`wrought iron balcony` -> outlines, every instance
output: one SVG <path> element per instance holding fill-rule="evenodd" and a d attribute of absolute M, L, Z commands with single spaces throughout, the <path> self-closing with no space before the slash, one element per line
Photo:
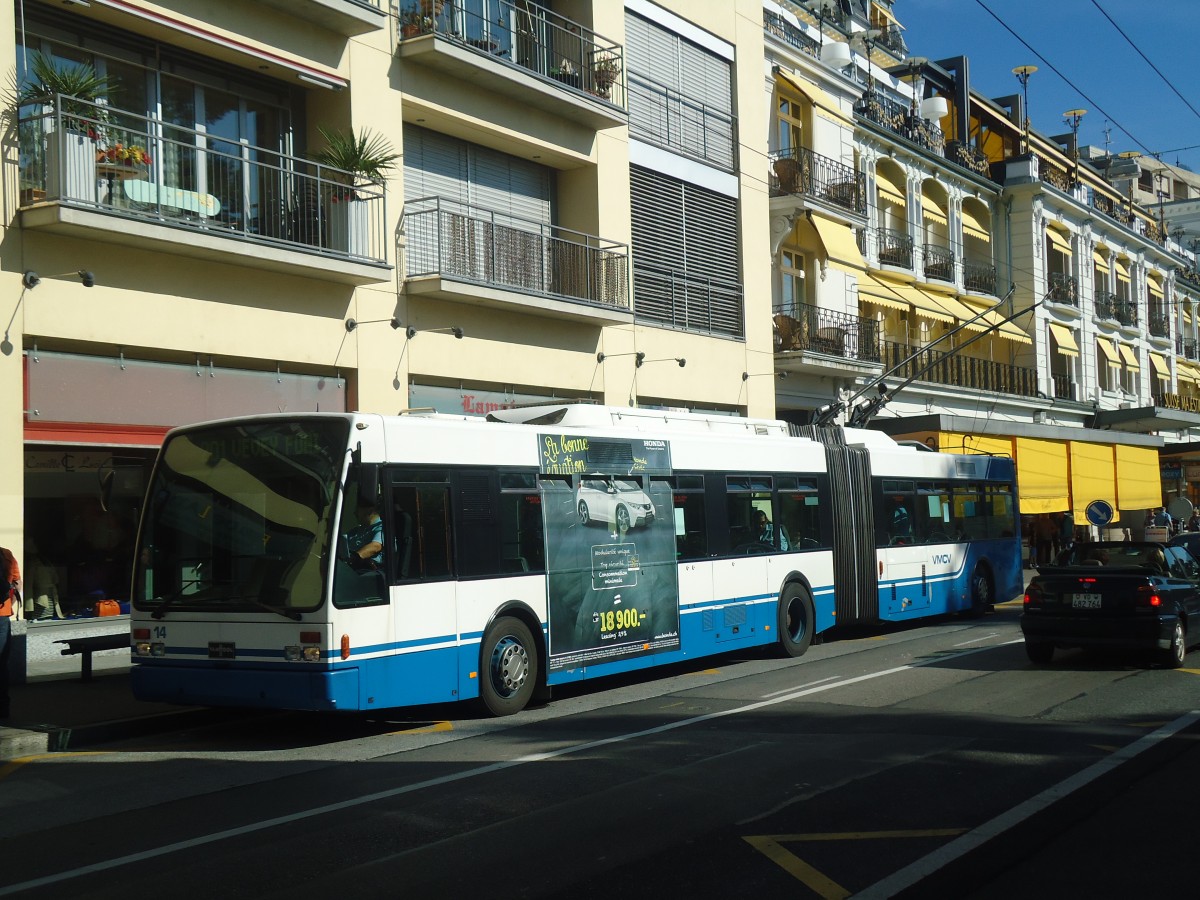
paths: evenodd
<path fill-rule="evenodd" d="M 777 305 L 772 316 L 777 351 L 805 351 L 869 362 L 878 362 L 880 358 L 879 328 L 876 320 L 827 309 L 804 303 Z"/>
<path fill-rule="evenodd" d="M 1194 340 L 1186 340 L 1178 336 L 1175 341 L 1175 351 L 1177 356 L 1182 356 L 1187 359 L 1194 360 L 1200 358 L 1200 343 Z"/>
<path fill-rule="evenodd" d="M 879 228 L 876 232 L 879 244 L 879 262 L 884 265 L 889 265 L 910 270 L 913 268 L 914 241 L 910 235 L 893 229 Z"/>
<path fill-rule="evenodd" d="M 914 377 L 918 380 L 962 388 L 967 388 L 1019 396 L 1034 397 L 1038 394 L 1037 373 L 1033 368 L 1002 363 L 935 349 L 920 349 L 901 343 L 888 341 L 883 344 L 883 364 L 885 371 L 896 371 L 893 377 L 899 380 Z"/>
<path fill-rule="evenodd" d="M 996 295 L 996 267 L 989 263 L 984 263 L 964 260 L 963 267 L 964 288 L 970 291 L 992 295 Z"/>
<path fill-rule="evenodd" d="M 764 8 L 763 12 L 764 24 L 764 29 L 766 33 L 782 40 L 801 52 L 814 58 L 819 58 L 819 45 L 817 41 L 798 29 L 780 15 Z"/>
<path fill-rule="evenodd" d="M 583 233 L 520 218 L 433 195 L 406 203 L 402 226 L 407 239 L 406 278 L 435 276 L 520 293 L 627 311 L 630 307 L 628 285 L 628 251 L 625 245 Z"/>
<path fill-rule="evenodd" d="M 351 173 L 319 165 L 312 161 L 237 142 L 109 106 L 58 97 L 51 105 L 19 118 L 20 168 L 20 205 L 30 213 L 29 223 L 49 204 L 82 209 L 121 219 L 203 233 L 205 239 L 216 237 L 266 244 L 327 256 L 386 264 L 387 252 L 384 185 L 357 181 Z"/>
<path fill-rule="evenodd" d="M 1054 394 L 1054 399 L 1063 399 L 1072 400 L 1076 399 L 1074 395 L 1074 384 L 1072 376 L 1066 374 L 1052 373 L 1052 378 Z"/>
<path fill-rule="evenodd" d="M 1064 192 L 1070 192 L 1073 181 L 1073 177 L 1067 170 L 1059 166 L 1046 157 L 1039 154 L 1034 154 L 1038 162 L 1039 179 L 1044 182 Z"/>
<path fill-rule="evenodd" d="M 1177 280 L 1194 288 L 1200 291 L 1200 273 L 1192 269 L 1182 266 L 1177 266 L 1175 269 Z"/>
<path fill-rule="evenodd" d="M 1131 210 L 1117 201 L 1093 192 L 1092 201 L 1092 207 L 1117 222 L 1131 228 L 1133 218 Z"/>
<path fill-rule="evenodd" d="M 630 135 L 651 144 L 678 152 L 729 171 L 736 170 L 736 119 L 696 98 L 685 95 L 652 79 L 631 72 L 628 79 L 630 123 Z"/>
<path fill-rule="evenodd" d="M 1157 307 L 1151 307 L 1148 311 L 1148 329 L 1151 335 L 1158 337 L 1169 337 L 1171 332 L 1171 321 L 1169 313 Z"/>
<path fill-rule="evenodd" d="M 861 215 L 866 215 L 865 175 L 852 167 L 804 148 L 785 151 L 777 151 L 771 154 L 772 164 L 770 178 L 770 189 L 773 196 L 792 194 L 818 199 Z"/>
<path fill-rule="evenodd" d="M 1117 308 L 1122 302 L 1115 294 L 1109 291 L 1101 290 L 1094 291 L 1094 306 L 1095 314 L 1098 318 L 1116 320 L 1117 318 Z"/>
<path fill-rule="evenodd" d="M 1138 309 L 1136 303 L 1126 299 L 1118 299 L 1115 308 L 1115 317 L 1122 326 L 1131 327 L 1136 327 L 1138 323 Z"/>
<path fill-rule="evenodd" d="M 1049 274 L 1048 279 L 1049 290 L 1047 299 L 1054 302 L 1078 307 L 1079 302 L 1077 282 L 1076 278 L 1065 273 L 1054 272 Z"/>
<path fill-rule="evenodd" d="M 515 66 L 550 81 L 556 81 L 576 92 L 598 98 L 622 109 L 626 106 L 623 47 L 598 35 L 590 29 L 530 0 L 400 0 L 398 17 L 399 41 L 404 42 L 432 34 L 438 41 L 446 41 L 493 61 Z M 453 68 L 457 63 L 447 61 L 446 66 Z"/>
<path fill-rule="evenodd" d="M 926 243 L 923 247 L 923 255 L 924 259 L 923 272 L 926 278 L 949 282 L 953 282 L 955 278 L 955 258 L 953 253 L 949 248 Z"/>
<path fill-rule="evenodd" d="M 874 91 L 870 91 L 853 106 L 855 113 L 925 149 L 939 155 L 944 154 L 945 138 L 940 126 L 922 118 L 913 111 L 910 106 Z"/>
<path fill-rule="evenodd" d="M 945 150 L 945 156 L 947 160 L 984 177 L 989 177 L 991 162 L 983 152 L 974 146 L 956 140 L 946 141 Z"/>

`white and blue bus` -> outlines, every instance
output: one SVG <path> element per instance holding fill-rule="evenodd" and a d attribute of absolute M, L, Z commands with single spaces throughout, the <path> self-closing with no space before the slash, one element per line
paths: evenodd
<path fill-rule="evenodd" d="M 494 413 L 486 420 L 418 412 L 392 417 L 363 414 L 264 415 L 193 425 L 169 433 L 158 456 L 142 513 L 132 596 L 133 687 L 138 698 L 187 704 L 306 710 L 368 710 L 478 698 L 492 714 L 512 714 L 556 685 L 767 644 L 794 658 L 833 625 L 866 624 L 980 610 L 1020 594 L 1023 582 L 1012 459 L 935 453 L 868 430 L 788 426 L 785 422 L 561 403 Z M 379 545 L 358 553 L 365 534 Z"/>

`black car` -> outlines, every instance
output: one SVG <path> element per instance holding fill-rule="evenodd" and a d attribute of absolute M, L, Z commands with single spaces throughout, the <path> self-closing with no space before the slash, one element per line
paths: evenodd
<path fill-rule="evenodd" d="M 1051 661 L 1055 647 L 1151 649 L 1157 651 L 1164 665 L 1174 668 L 1183 666 L 1190 623 L 1200 623 L 1200 563 L 1182 547 L 1152 542 L 1102 542 L 1076 545 L 1052 566 L 1041 566 L 1027 588 L 1020 622 L 1029 659 L 1037 664 Z"/>
<path fill-rule="evenodd" d="M 1183 532 L 1170 539 L 1169 546 L 1179 546 L 1185 548 L 1195 559 L 1200 560 L 1200 532 Z"/>

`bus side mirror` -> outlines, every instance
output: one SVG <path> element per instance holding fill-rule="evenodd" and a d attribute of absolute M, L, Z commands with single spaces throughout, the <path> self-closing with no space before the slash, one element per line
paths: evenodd
<path fill-rule="evenodd" d="M 379 464 L 361 464 L 358 468 L 357 477 L 358 495 L 360 502 L 364 500 L 374 503 L 379 495 Z"/>

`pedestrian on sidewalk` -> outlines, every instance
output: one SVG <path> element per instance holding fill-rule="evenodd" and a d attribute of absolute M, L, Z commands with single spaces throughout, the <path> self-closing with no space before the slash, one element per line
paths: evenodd
<path fill-rule="evenodd" d="M 11 645 L 12 623 L 15 605 L 21 603 L 18 588 L 20 578 L 18 565 L 11 551 L 5 548 L 0 548 L 0 720 L 7 720 L 11 714 L 9 691 L 9 662 Z"/>

